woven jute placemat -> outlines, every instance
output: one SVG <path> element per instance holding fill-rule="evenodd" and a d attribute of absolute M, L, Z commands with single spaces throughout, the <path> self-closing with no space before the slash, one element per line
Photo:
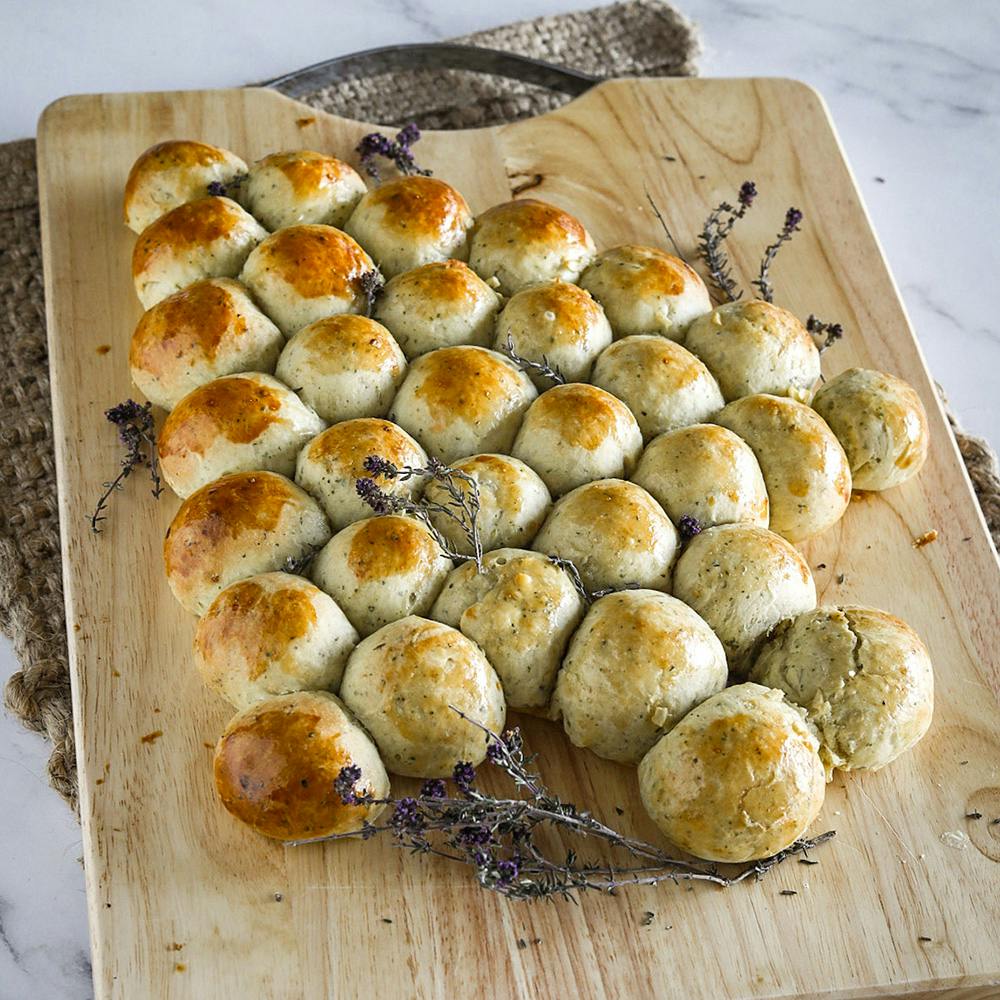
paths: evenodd
<path fill-rule="evenodd" d="M 4 699 L 9 710 L 30 728 L 44 734 L 53 745 L 48 767 L 49 782 L 76 809 L 77 785 L 65 627 L 46 339 L 34 141 L 27 140 L 0 146 L 0 339 L 5 363 L 0 370 L 0 628 L 11 640 L 21 667 L 7 682 Z M 634 0 L 584 12 L 535 19 L 467 36 L 458 41 L 516 52 L 573 67 L 600 76 L 693 76 L 700 44 L 694 26 L 670 6 L 651 0 Z M 568 98 L 543 89 L 500 78 L 447 71 L 423 71 L 381 75 L 342 83 L 299 97 L 316 107 L 349 117 L 395 125 L 414 120 L 424 128 L 469 128 L 516 120 L 552 110 Z M 986 444 L 953 427 L 995 543 L 1000 544 L 1000 482 L 995 455 Z"/>

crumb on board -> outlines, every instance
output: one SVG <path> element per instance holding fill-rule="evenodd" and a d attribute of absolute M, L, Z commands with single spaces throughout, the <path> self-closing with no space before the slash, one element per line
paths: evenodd
<path fill-rule="evenodd" d="M 96 353 L 99 355 L 104 355 L 108 354 L 111 350 L 111 344 L 102 344 L 96 347 Z"/>
<path fill-rule="evenodd" d="M 642 926 L 647 926 L 651 925 L 655 917 L 655 913 L 652 911 L 645 911 L 642 916 L 641 921 Z"/>
<path fill-rule="evenodd" d="M 151 744 L 160 738 L 163 734 L 162 730 L 155 730 L 141 737 L 141 743 Z"/>
<path fill-rule="evenodd" d="M 176 963 L 174 968 L 176 972 L 181 973 L 185 972 L 187 968 L 186 964 L 182 963 Z"/>
<path fill-rule="evenodd" d="M 176 952 L 181 951 L 184 947 L 183 943 L 173 942 L 168 945 L 166 950 Z"/>
<path fill-rule="evenodd" d="M 918 536 L 913 539 L 912 544 L 914 548 L 918 549 L 934 542 L 938 537 L 938 533 L 936 529 L 931 529 Z"/>
<path fill-rule="evenodd" d="M 317 119 L 313 116 L 305 116 L 297 119 L 295 123 L 299 128 L 304 128 L 315 123 Z"/>

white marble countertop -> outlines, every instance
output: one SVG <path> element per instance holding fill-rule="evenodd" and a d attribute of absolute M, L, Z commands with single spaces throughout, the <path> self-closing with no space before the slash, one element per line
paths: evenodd
<path fill-rule="evenodd" d="M 955 403 L 967 427 L 1000 443 L 1000 408 L 996 400 L 1000 367 L 1000 332 L 979 308 L 1000 271 L 1000 212 L 995 163 L 1000 147 L 1000 7 L 991 0 L 967 0 L 960 15 L 931 0 L 760 0 L 676 0 L 702 27 L 706 44 L 703 75 L 797 77 L 819 88 L 829 105 L 933 373 Z M 0 0 L 0 142 L 32 134 L 39 111 L 51 100 L 66 93 L 227 86 L 278 74 L 335 54 L 396 42 L 440 39 L 490 26 L 499 17 L 510 20 L 575 9 L 572 0 L 510 0 L 494 8 L 455 0 L 369 0 L 365 3 L 241 0 L 237 14 L 220 0 L 173 0 L 169 15 L 150 22 L 148 9 L 116 0 L 46 0 L 27 15 L 23 0 Z M 44 781 L 45 744 L 0 712 L 0 1000 L 83 998 L 91 995 L 81 849 L 76 821 Z M 16 669 L 9 645 L 0 639 L 0 680 Z M 224 26 L 226 45 L 206 25 Z"/>

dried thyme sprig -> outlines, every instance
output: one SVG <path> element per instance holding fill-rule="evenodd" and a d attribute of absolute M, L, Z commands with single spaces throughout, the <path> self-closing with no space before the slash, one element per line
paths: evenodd
<path fill-rule="evenodd" d="M 381 157 L 392 161 L 401 174 L 429 176 L 432 171 L 418 167 L 413 156 L 412 147 L 421 137 L 420 131 L 414 122 L 401 127 L 394 140 L 381 133 L 375 132 L 363 136 L 356 149 L 365 170 L 377 183 L 381 178 L 376 158 Z"/>
<path fill-rule="evenodd" d="M 376 268 L 363 273 L 360 278 L 361 289 L 366 301 L 365 316 L 371 317 L 375 303 L 385 287 L 385 280 Z"/>
<path fill-rule="evenodd" d="M 242 186 L 248 179 L 248 174 L 243 173 L 236 175 L 227 182 L 223 182 L 216 180 L 211 181 L 207 186 L 208 194 L 212 196 L 231 196 L 239 191 Z"/>
<path fill-rule="evenodd" d="M 356 479 L 356 493 L 377 514 L 403 513 L 416 517 L 425 524 L 446 558 L 463 561 L 474 560 L 479 571 L 483 571 L 483 551 L 478 522 L 480 507 L 479 485 L 474 477 L 446 465 L 432 456 L 426 468 L 407 466 L 398 467 L 381 457 L 372 455 L 365 458 L 364 467 L 370 476 Z M 441 484 L 448 495 L 448 502 L 442 503 L 422 497 L 418 499 L 386 492 L 376 483 L 376 476 L 391 481 L 405 482 L 415 477 L 431 479 Z M 432 521 L 434 514 L 447 517 L 458 525 L 468 539 L 473 555 L 457 552 L 451 547 Z"/>
<path fill-rule="evenodd" d="M 811 840 L 800 840 L 773 857 L 741 867 L 732 874 L 725 874 L 714 864 L 673 858 L 652 844 L 622 834 L 549 791 L 532 765 L 535 758 L 526 754 L 517 728 L 499 736 L 455 708 L 459 716 L 485 733 L 488 761 L 501 769 L 528 798 L 496 798 L 478 790 L 476 769 L 466 761 L 457 764 L 452 775 L 457 793 L 449 796 L 445 782 L 439 779 L 425 781 L 417 797 L 378 799 L 357 790 L 363 776 L 357 765 L 343 768 L 333 786 L 346 805 L 383 805 L 389 810 L 387 822 L 376 825 L 366 823 L 361 832 L 293 842 L 289 845 L 390 833 L 395 844 L 417 854 L 429 854 L 471 866 L 481 886 L 513 899 L 567 898 L 588 890 L 610 893 L 629 885 L 656 885 L 663 882 L 700 881 L 726 887 L 763 875 L 788 858 L 806 853 L 832 838 L 833 830 Z M 560 860 L 551 860 L 535 840 L 538 830 L 553 827 L 625 852 L 634 860 L 621 866 L 601 861 L 581 861 L 572 849 Z"/>
<path fill-rule="evenodd" d="M 721 202 L 708 216 L 699 237 L 698 251 L 708 270 L 711 283 L 728 301 L 735 301 L 743 295 L 731 273 L 731 265 L 724 248 L 724 243 L 738 220 L 742 219 L 751 206 L 758 193 L 754 182 L 747 180 L 741 186 L 737 195 L 738 208 L 725 201 Z"/>
<path fill-rule="evenodd" d="M 568 574 L 574 588 L 588 607 L 600 598 L 626 590 L 640 589 L 640 584 L 633 582 L 626 583 L 619 587 L 612 587 L 600 589 L 593 591 L 588 590 L 583 581 L 578 568 L 572 560 L 551 553 L 548 560 Z"/>
<path fill-rule="evenodd" d="M 817 345 L 821 354 L 845 335 L 841 323 L 823 321 L 810 314 L 807 320 L 806 327 L 808 331 L 816 337 L 823 337 L 822 341 Z"/>
<path fill-rule="evenodd" d="M 124 482 L 137 467 L 149 468 L 154 498 L 158 498 L 162 491 L 151 403 L 140 404 L 131 398 L 105 411 L 107 420 L 118 427 L 119 439 L 126 449 L 118 475 L 111 481 L 103 483 L 104 489 L 90 518 L 91 529 L 95 533 L 101 533 L 100 525 L 105 519 L 109 501 L 114 492 L 123 488 Z"/>
<path fill-rule="evenodd" d="M 804 215 L 798 208 L 791 207 L 786 212 L 784 223 L 774 242 L 766 247 L 761 263 L 758 277 L 752 283 L 757 289 L 761 298 L 768 303 L 773 302 L 774 292 L 770 279 L 770 269 L 778 252 L 783 245 L 791 240 L 794 233 L 798 231 Z"/>
<path fill-rule="evenodd" d="M 523 371 L 527 373 L 533 373 L 550 380 L 557 385 L 565 384 L 566 380 L 558 367 L 550 364 L 546 355 L 542 355 L 540 361 L 534 361 L 518 354 L 515 349 L 513 341 L 512 334 L 508 333 L 506 340 L 501 348 L 502 352 L 516 365 Z"/>

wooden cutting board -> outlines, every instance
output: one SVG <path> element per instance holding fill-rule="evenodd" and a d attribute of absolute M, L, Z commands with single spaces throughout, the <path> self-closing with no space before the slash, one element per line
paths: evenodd
<path fill-rule="evenodd" d="M 805 211 L 804 228 L 773 269 L 779 302 L 798 312 L 842 321 L 847 337 L 824 358 L 827 376 L 855 363 L 895 372 L 915 385 L 930 413 L 931 457 L 917 482 L 855 500 L 841 524 L 805 549 L 824 603 L 860 602 L 889 610 L 912 623 L 928 644 L 937 670 L 937 705 L 933 729 L 916 750 L 880 774 L 835 778 L 814 831 L 838 831 L 813 868 L 789 862 L 762 882 L 727 890 L 667 886 L 581 900 L 581 905 L 509 903 L 479 889 L 464 870 L 404 854 L 378 842 L 284 848 L 240 828 L 214 800 L 210 774 L 211 748 L 232 711 L 200 685 L 189 654 L 194 624 L 167 592 L 160 543 L 178 502 L 168 495 L 153 503 L 139 475 L 116 500 L 103 536 L 91 535 L 87 519 L 103 482 L 116 472 L 120 449 L 101 411 L 134 393 L 127 374 L 128 339 L 140 312 L 128 275 L 133 236 L 121 222 L 121 193 L 129 165 L 152 142 L 183 136 L 221 144 L 250 160 L 277 149 L 309 147 L 347 157 L 369 125 L 331 117 L 263 89 L 69 97 L 49 107 L 39 125 L 41 203 L 66 595 L 95 983 L 100 997 L 280 998 L 303 997 L 621 997 L 866 996 L 944 990 L 970 997 L 997 996 L 1000 967 L 1000 824 L 1000 775 L 997 563 L 938 399 L 822 101 L 806 86 L 787 80 L 631 80 L 606 83 L 552 115 L 507 126 L 423 137 L 419 160 L 465 193 L 475 211 L 527 191 L 578 213 L 603 248 L 620 241 L 663 242 L 644 193 L 648 188 L 688 256 L 707 211 L 751 177 L 762 193 L 732 242 L 735 265 L 746 280 L 790 204 Z M 657 837 L 639 804 L 634 771 L 572 749 L 554 724 L 522 720 L 553 788 L 629 832 Z M 918 549 L 911 540 L 933 528 L 938 540 Z"/>

